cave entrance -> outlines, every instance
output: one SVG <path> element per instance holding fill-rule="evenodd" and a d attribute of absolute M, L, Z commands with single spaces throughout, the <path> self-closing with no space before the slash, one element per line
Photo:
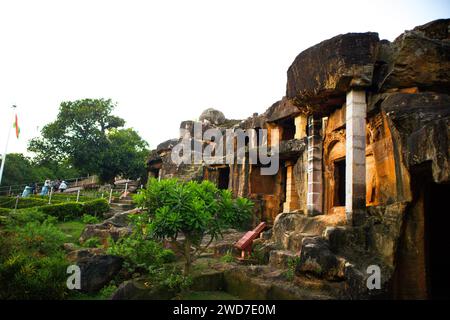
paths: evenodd
<path fill-rule="evenodd" d="M 333 206 L 338 207 L 345 206 L 346 190 L 346 184 L 345 180 L 346 174 L 346 163 L 345 158 L 334 162 L 334 183 L 335 187 L 333 199 Z"/>
<path fill-rule="evenodd" d="M 411 171 L 412 200 L 406 211 L 396 258 L 396 269 L 393 280 L 393 297 L 397 299 L 450 299 L 450 271 L 449 246 L 447 236 L 450 225 L 450 216 L 448 212 L 448 196 L 450 192 L 450 184 L 435 184 L 432 178 L 431 162 L 414 167 Z"/>
<path fill-rule="evenodd" d="M 426 254 L 427 276 L 428 297 L 432 299 L 450 299 L 450 275 L 449 242 L 447 237 L 450 226 L 450 215 L 448 211 L 448 204 L 450 192 L 450 184 L 438 184 L 431 182 L 425 196 L 425 250 Z"/>
<path fill-rule="evenodd" d="M 218 168 L 218 188 L 221 189 L 228 189 L 229 185 L 230 168 L 228 166 L 226 167 Z"/>

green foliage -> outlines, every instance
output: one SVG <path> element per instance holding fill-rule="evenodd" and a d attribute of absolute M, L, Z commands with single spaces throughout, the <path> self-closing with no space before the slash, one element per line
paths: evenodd
<path fill-rule="evenodd" d="M 83 243 L 84 247 L 91 248 L 96 248 L 101 246 L 101 243 L 99 238 L 97 237 L 93 237 L 88 239 Z"/>
<path fill-rule="evenodd" d="M 157 239 L 171 238 L 174 242 L 181 233 L 185 236 L 184 245 L 184 255 L 186 260 L 185 273 L 187 274 L 192 261 L 195 257 L 192 253 L 191 246 L 196 247 L 195 252 L 201 252 L 200 244 L 204 236 L 209 235 L 213 241 L 222 235 L 222 230 L 230 226 L 237 227 L 249 221 L 253 204 L 248 200 L 240 198 L 234 200 L 229 190 L 220 190 L 212 183 L 208 181 L 196 182 L 183 182 L 173 179 L 161 180 L 151 179 L 148 183 L 146 189 L 142 190 L 139 196 L 134 198 L 139 206 L 147 208 L 150 219 L 148 230 L 150 236 Z"/>
<path fill-rule="evenodd" d="M 2 185 L 8 186 L 9 185 L 17 185 L 28 184 L 34 182 L 41 182 L 47 179 L 52 179 L 63 178 L 67 179 L 79 176 L 78 172 L 66 162 L 57 163 L 50 158 L 47 162 L 40 162 L 25 156 L 19 153 L 11 153 L 7 155 L 7 162 L 2 180 Z"/>
<path fill-rule="evenodd" d="M 0 299 L 63 299 L 66 295 L 66 270 L 68 263 L 65 259 L 65 254 L 61 247 L 65 240 L 65 236 L 53 223 L 53 221 L 45 220 L 43 223 L 36 220 L 32 220 L 33 215 L 28 215 L 29 221 L 22 225 L 17 221 L 13 223 L 8 223 L 0 232 L 0 284 Z"/>
<path fill-rule="evenodd" d="M 36 198 L 19 198 L 17 203 L 17 207 L 18 209 L 35 207 L 39 206 L 43 206 L 48 204 L 48 200 Z M 17 198 L 15 197 L 0 197 L 0 206 L 1 208 L 5 208 L 14 209 L 16 204 Z"/>
<path fill-rule="evenodd" d="M 76 202 L 68 202 L 43 206 L 39 209 L 44 213 L 48 215 L 56 217 L 58 220 L 63 221 L 72 220 L 77 218 L 82 217 L 83 214 L 87 214 L 97 216 L 109 211 L 109 206 L 108 202 L 104 199 L 95 199 L 95 200 L 84 202 L 86 203 Z"/>
<path fill-rule="evenodd" d="M 11 210 L 8 216 L 9 220 L 8 220 L 10 225 L 23 225 L 29 222 L 41 222 L 47 221 L 53 223 L 54 219 L 52 221 L 52 217 L 50 217 L 45 214 L 39 210 L 39 207 L 35 207 L 31 208 L 21 209 L 15 212 Z"/>
<path fill-rule="evenodd" d="M 49 256 L 41 256 L 29 255 L 22 252 L 18 252 L 5 258 L 0 257 L 0 283 L 3 283 L 0 287 L 0 299 L 15 299 L 31 299 L 35 300 L 46 299 L 63 299 L 66 295 L 66 270 L 68 265 L 63 252 L 56 252 Z"/>
<path fill-rule="evenodd" d="M 110 299 L 114 293 L 118 288 L 115 284 L 109 284 L 101 289 L 98 296 L 100 299 L 105 300 Z"/>
<path fill-rule="evenodd" d="M 0 208 L 0 215 L 9 215 L 9 214 L 11 211 L 11 209 L 5 208 Z"/>
<path fill-rule="evenodd" d="M 89 201 L 83 203 L 83 212 L 86 214 L 92 215 L 98 217 L 107 212 L 110 210 L 110 207 L 107 200 L 105 199 L 97 199 Z"/>
<path fill-rule="evenodd" d="M 157 283 L 161 286 L 167 287 L 170 289 L 180 291 L 188 288 L 192 285 L 193 281 L 191 276 L 187 275 L 183 275 L 180 271 L 176 266 L 161 266 L 157 267 L 153 267 L 149 268 L 149 276 L 153 282 Z"/>
<path fill-rule="evenodd" d="M 171 262 L 175 259 L 175 255 L 171 250 L 165 249 L 158 243 L 154 241 L 141 238 L 136 236 L 121 238 L 110 246 L 107 251 L 108 254 L 120 256 L 124 258 L 124 266 L 129 273 L 139 272 L 143 273 L 156 266 L 160 267 L 164 263 Z"/>
<path fill-rule="evenodd" d="M 93 216 L 89 214 L 84 214 L 81 219 L 81 221 L 85 224 L 96 224 L 100 222 L 100 220 L 95 216 Z"/>
<path fill-rule="evenodd" d="M 222 256 L 220 260 L 223 262 L 228 263 L 234 262 L 235 260 L 235 259 L 230 249 L 226 254 Z"/>
<path fill-rule="evenodd" d="M 295 276 L 295 272 L 296 268 L 300 261 L 300 257 L 294 257 L 296 258 L 291 258 L 287 261 L 288 265 L 288 269 L 283 273 L 284 277 L 289 281 L 291 281 L 293 280 Z"/>
<path fill-rule="evenodd" d="M 146 142 L 132 129 L 118 129 L 124 126 L 125 120 L 111 114 L 116 105 L 111 100 L 99 99 L 84 99 L 74 101 L 62 102 L 56 120 L 44 126 L 41 132 L 41 136 L 30 141 L 28 150 L 35 153 L 38 163 L 45 163 L 51 160 L 60 163 L 69 163 L 82 174 L 98 174 L 103 181 L 111 181 L 115 176 L 120 175 L 133 179 L 144 176 L 146 168 L 145 160 L 148 154 Z"/>
<path fill-rule="evenodd" d="M 147 149 L 148 144 L 141 138 L 137 132 L 130 128 L 128 129 L 114 129 L 109 131 L 107 136 L 109 143 L 109 148 L 103 153 L 103 162 L 99 174 L 102 181 L 111 181 L 118 175 L 132 179 L 145 178 L 147 174 L 146 167 L 146 162 L 149 152 Z"/>
<path fill-rule="evenodd" d="M 68 202 L 64 203 L 49 205 L 40 207 L 40 210 L 44 213 L 48 215 L 56 217 L 58 220 L 63 221 L 72 220 L 76 218 L 81 217 L 84 212 L 83 204 L 74 202 Z"/>

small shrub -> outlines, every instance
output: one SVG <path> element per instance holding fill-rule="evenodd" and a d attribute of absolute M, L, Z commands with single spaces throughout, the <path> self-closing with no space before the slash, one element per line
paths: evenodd
<path fill-rule="evenodd" d="M 14 225 L 21 225 L 25 224 L 29 222 L 43 222 L 47 220 L 49 221 L 49 222 L 54 220 L 49 219 L 50 217 L 42 212 L 36 207 L 32 208 L 22 209 L 15 211 L 11 211 L 9 215 L 9 224 Z"/>
<path fill-rule="evenodd" d="M 5 258 L 4 260 L 0 259 L 0 283 L 3 283 L 0 287 L 0 299 L 9 299 L 31 299 L 35 300 L 46 299 L 64 299 L 66 295 L 66 280 L 67 276 L 66 271 L 68 265 L 63 252 L 56 252 L 49 256 L 42 256 L 30 255 L 23 252 L 19 252 Z"/>
<path fill-rule="evenodd" d="M 146 270 L 151 267 L 160 266 L 164 263 L 175 261 L 175 256 L 172 250 L 165 249 L 158 243 L 151 240 L 147 240 L 131 236 L 132 237 L 123 238 L 114 243 L 112 243 L 107 252 L 109 254 L 120 256 L 124 258 L 124 266 L 130 273 L 147 271 Z"/>
<path fill-rule="evenodd" d="M 96 217 L 89 214 L 84 214 L 81 219 L 81 221 L 85 224 L 95 224 L 99 223 L 100 220 Z"/>
<path fill-rule="evenodd" d="M 288 268 L 283 274 L 286 279 L 286 280 L 291 281 L 294 279 L 295 275 L 295 270 L 300 261 L 300 257 L 295 257 L 297 258 L 290 258 L 288 261 Z"/>
<path fill-rule="evenodd" d="M 223 262 L 228 263 L 234 262 L 235 259 L 232 254 L 231 250 L 228 250 L 226 254 L 222 256 L 220 260 Z"/>
<path fill-rule="evenodd" d="M 110 210 L 110 207 L 107 200 L 102 198 L 103 199 L 97 199 L 90 201 L 85 202 L 83 205 L 83 212 L 86 214 L 92 215 L 98 217 L 102 215 Z"/>
<path fill-rule="evenodd" d="M 32 207 L 44 206 L 48 204 L 48 200 L 31 197 L 32 198 L 19 198 L 17 204 L 17 209 L 31 208 Z M 3 208 L 14 209 L 16 205 L 17 198 L 15 197 L 0 197 L 0 207 Z"/>
<path fill-rule="evenodd" d="M 5 215 L 5 216 L 9 214 L 11 211 L 11 209 L 5 208 L 0 208 L 0 215 Z"/>
<path fill-rule="evenodd" d="M 97 237 L 93 237 L 88 239 L 83 243 L 84 247 L 92 248 L 96 248 L 102 245 L 99 238 Z"/>
<path fill-rule="evenodd" d="M 106 300 L 111 298 L 114 293 L 117 289 L 118 287 L 114 284 L 110 284 L 101 289 L 101 290 L 99 294 L 99 298 L 102 299 Z"/>
<path fill-rule="evenodd" d="M 84 209 L 82 203 L 70 202 L 58 204 L 51 205 L 47 205 L 39 208 L 42 212 L 48 215 L 56 217 L 59 221 L 64 221 L 77 218 L 82 216 Z"/>

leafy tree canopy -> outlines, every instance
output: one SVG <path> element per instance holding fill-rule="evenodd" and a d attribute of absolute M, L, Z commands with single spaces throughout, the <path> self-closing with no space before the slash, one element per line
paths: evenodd
<path fill-rule="evenodd" d="M 109 99 L 84 99 L 74 101 L 62 102 L 56 120 L 46 125 L 41 132 L 41 137 L 35 138 L 30 141 L 28 150 L 35 153 L 37 161 L 42 164 L 51 161 L 59 163 L 68 162 L 83 175 L 90 174 L 98 174 L 104 181 L 108 181 L 119 175 L 130 178 L 140 177 L 145 169 L 146 144 L 133 129 L 120 129 L 126 124 L 122 118 L 112 115 L 112 112 L 116 105 Z"/>

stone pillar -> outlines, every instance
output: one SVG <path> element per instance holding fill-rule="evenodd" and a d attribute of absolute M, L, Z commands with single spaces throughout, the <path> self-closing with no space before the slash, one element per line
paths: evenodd
<path fill-rule="evenodd" d="M 323 208 L 322 167 L 322 139 L 320 132 L 322 121 L 320 117 L 314 116 L 310 116 L 308 120 L 308 138 L 307 161 L 308 191 L 307 189 L 307 215 L 313 216 L 322 214 Z"/>
<path fill-rule="evenodd" d="M 307 118 L 306 115 L 302 114 L 301 114 L 296 117 L 295 118 L 295 126 L 296 128 L 295 137 L 293 138 L 298 139 L 303 139 L 306 135 L 307 122 Z"/>
<path fill-rule="evenodd" d="M 292 212 L 299 209 L 299 199 L 296 188 L 295 184 L 294 171 L 294 164 L 291 162 L 287 162 L 286 165 L 287 172 L 286 181 L 286 201 L 283 205 L 283 212 Z"/>
<path fill-rule="evenodd" d="M 353 90 L 347 93 L 346 102 L 346 199 L 345 203 L 346 211 L 347 223 L 353 225 L 360 225 L 364 220 L 366 209 L 366 170 L 365 165 L 366 159 L 365 155 L 366 143 L 366 96 L 365 91 L 359 91 Z"/>

